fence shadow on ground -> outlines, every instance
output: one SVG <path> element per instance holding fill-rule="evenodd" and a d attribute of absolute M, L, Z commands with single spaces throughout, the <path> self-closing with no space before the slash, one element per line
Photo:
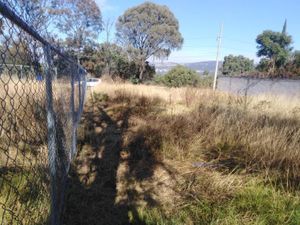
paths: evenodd
<path fill-rule="evenodd" d="M 79 147 L 77 157 L 70 171 L 69 184 L 63 220 L 63 224 L 68 225 L 87 225 L 107 225 L 146 224 L 139 219 L 137 211 L 134 204 L 129 200 L 142 196 L 134 191 L 128 190 L 128 200 L 116 202 L 118 192 L 117 188 L 118 170 L 120 163 L 124 160 L 121 156 L 121 152 L 123 147 L 123 137 L 128 127 L 128 120 L 130 116 L 130 107 L 122 111 L 120 115 L 115 118 L 109 114 L 105 104 L 98 102 L 100 104 L 88 105 L 83 117 L 83 126 L 79 131 Z M 142 135 L 137 134 L 136 138 L 128 145 L 132 151 L 132 157 L 128 159 L 129 174 L 126 174 L 126 177 L 134 176 L 137 180 L 146 179 L 152 175 L 155 166 L 157 162 L 149 149 L 144 147 Z M 152 198 L 150 194 L 145 192 L 142 197 L 148 204 L 155 205 L 156 201 Z M 141 162 L 144 160 L 146 156 L 148 163 L 140 168 Z M 137 148 L 143 148 L 142 156 L 138 154 Z M 128 217 L 133 217 L 135 222 L 129 222 L 133 219 Z M 136 156 L 137 160 L 131 159 Z"/>

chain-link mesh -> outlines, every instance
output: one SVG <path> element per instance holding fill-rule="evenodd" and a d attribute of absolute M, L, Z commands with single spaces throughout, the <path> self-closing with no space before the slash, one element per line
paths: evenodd
<path fill-rule="evenodd" d="M 0 1 L 0 130 L 0 224 L 44 224 L 51 221 L 52 224 L 59 224 L 60 217 L 63 207 L 64 191 L 67 173 L 72 159 L 76 151 L 76 129 L 82 112 L 85 92 L 85 71 L 79 66 L 45 41 L 19 17 L 15 13 L 12 17 L 10 5 Z"/>

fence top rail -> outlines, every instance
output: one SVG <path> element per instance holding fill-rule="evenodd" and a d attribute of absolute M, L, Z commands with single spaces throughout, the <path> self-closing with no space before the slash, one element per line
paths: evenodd
<path fill-rule="evenodd" d="M 3 16 L 7 18 L 22 29 L 23 30 L 36 39 L 44 45 L 47 46 L 49 46 L 51 50 L 52 50 L 59 55 L 64 58 L 70 63 L 77 64 L 80 69 L 84 71 L 86 70 L 80 65 L 73 60 L 67 55 L 57 48 L 52 45 L 47 41 L 31 27 L 22 19 L 6 4 L 1 1 L 0 2 L 0 12 Z"/>

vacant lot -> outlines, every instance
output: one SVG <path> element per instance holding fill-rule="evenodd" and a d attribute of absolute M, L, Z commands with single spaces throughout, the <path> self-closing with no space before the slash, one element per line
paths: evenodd
<path fill-rule="evenodd" d="M 188 88 L 171 89 L 162 87 L 124 84 L 103 84 L 94 89 L 94 95 L 90 94 L 82 120 L 82 124 L 78 133 L 79 143 L 79 151 L 70 174 L 70 188 L 67 197 L 64 224 L 199 224 L 300 224 L 299 178 L 300 166 L 300 102 L 296 99 L 276 99 L 266 96 L 251 98 L 244 98 L 203 90 Z"/>

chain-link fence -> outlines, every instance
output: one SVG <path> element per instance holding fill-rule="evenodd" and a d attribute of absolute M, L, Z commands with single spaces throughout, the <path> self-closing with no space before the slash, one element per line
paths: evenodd
<path fill-rule="evenodd" d="M 85 70 L 71 60 L 41 37 L 18 11 L 18 7 L 14 3 L 12 11 L 10 1 L 0 2 L 0 221 L 0 225 L 15 224 L 43 224 L 48 223 L 59 224 L 63 208 L 64 190 L 66 183 L 66 179 L 71 160 L 76 152 L 76 129 L 82 112 L 84 100 L 86 83 L 85 78 Z"/>

